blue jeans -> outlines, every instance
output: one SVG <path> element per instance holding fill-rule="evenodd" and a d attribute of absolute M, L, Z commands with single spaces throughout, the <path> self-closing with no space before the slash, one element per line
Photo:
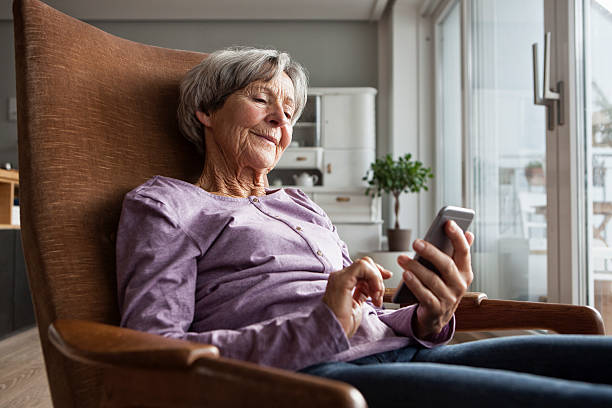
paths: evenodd
<path fill-rule="evenodd" d="M 412 346 L 373 355 L 349 362 L 323 363 L 305 368 L 300 372 L 346 382 L 354 386 L 363 394 L 370 408 L 383 407 L 477 407 L 612 407 L 612 337 L 568 335 L 522 336 L 497 338 L 427 349 Z"/>

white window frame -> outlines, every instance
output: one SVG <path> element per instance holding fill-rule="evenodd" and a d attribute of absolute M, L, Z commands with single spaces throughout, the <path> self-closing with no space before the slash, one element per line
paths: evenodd
<path fill-rule="evenodd" d="M 581 114 L 584 106 L 581 78 L 583 63 L 580 45 L 582 41 L 582 10 L 583 0 L 544 0 L 544 29 L 552 33 L 551 72 L 551 84 L 563 80 L 566 94 L 564 107 L 565 125 L 557 126 L 546 134 L 547 161 L 547 252 L 547 289 L 549 302 L 585 304 L 593 300 L 587 298 L 588 232 L 587 213 L 584 198 L 586 194 L 585 178 L 590 174 L 584 140 L 584 121 Z M 473 190 L 472 175 L 465 163 L 470 163 L 470 147 L 468 138 L 471 109 L 471 41 L 470 34 L 471 0 L 441 0 L 429 8 L 435 10 L 431 15 L 431 23 L 434 27 L 435 115 L 436 161 L 441 160 L 441 143 L 439 117 L 441 99 L 439 30 L 438 25 L 457 1 L 461 3 L 462 84 L 463 186 L 463 205 L 470 207 Z M 441 186 L 437 186 L 435 202 L 439 205 L 441 201 Z"/>

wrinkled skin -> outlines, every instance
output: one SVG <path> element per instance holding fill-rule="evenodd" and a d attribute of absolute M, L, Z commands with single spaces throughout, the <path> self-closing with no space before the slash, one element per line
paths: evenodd
<path fill-rule="evenodd" d="M 228 96 L 223 106 L 219 109 L 211 113 L 197 112 L 198 119 L 205 126 L 205 138 L 206 158 L 203 172 L 198 184 L 207 191 L 235 197 L 245 197 L 251 195 L 265 195 L 266 175 L 276 164 L 291 141 L 292 135 L 291 119 L 294 109 L 293 99 L 294 91 L 291 79 L 284 73 L 267 82 L 257 81 Z"/>

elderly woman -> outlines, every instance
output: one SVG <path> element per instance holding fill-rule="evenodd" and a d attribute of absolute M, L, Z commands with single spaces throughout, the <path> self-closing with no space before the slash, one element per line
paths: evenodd
<path fill-rule="evenodd" d="M 612 401 L 612 387 L 489 369 L 500 368 L 570 379 L 609 382 L 610 353 L 603 355 L 601 340 L 569 337 L 564 340 L 549 341 L 508 339 L 443 347 L 454 335 L 454 311 L 473 278 L 469 250 L 474 235 L 464 233 L 451 221 L 445 229 L 455 251 L 451 258 L 419 239 L 413 249 L 441 270 L 440 277 L 405 255 L 397 260 L 405 270 L 403 279 L 421 303 L 394 311 L 382 310 L 383 282 L 391 273 L 367 257 L 353 261 L 326 213 L 298 189 L 267 189 L 267 176 L 291 141 L 293 127 L 306 103 L 307 81 L 303 68 L 286 54 L 274 50 L 230 49 L 214 52 L 189 72 L 182 82 L 178 120 L 183 133 L 203 155 L 203 170 L 196 184 L 157 175 L 125 196 L 117 241 L 118 294 L 123 326 L 171 337 L 216 345 L 224 356 L 341 380 L 358 387 L 372 406 L 405 402 L 433 404 L 456 403 L 475 396 L 483 405 L 501 400 L 531 404 L 535 402 Z M 540 357 L 540 351 L 553 343 L 557 350 Z M 599 346 L 597 359 L 587 350 Z M 567 364 L 569 356 L 580 355 Z M 612 350 L 608 341 L 605 350 Z"/>

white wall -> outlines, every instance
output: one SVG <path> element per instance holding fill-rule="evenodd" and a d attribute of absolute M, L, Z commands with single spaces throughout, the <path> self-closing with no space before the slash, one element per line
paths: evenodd
<path fill-rule="evenodd" d="M 419 1 L 407 0 L 397 0 L 391 9 L 384 14 L 379 23 L 379 98 L 378 105 L 380 109 L 378 116 L 379 127 L 378 157 L 383 156 L 387 153 L 392 153 L 395 157 L 408 153 L 429 167 L 434 168 L 434 142 L 433 91 L 434 87 L 433 62 L 433 27 L 428 20 L 421 17 Z M 400 200 L 400 227 L 412 229 L 414 238 L 423 236 L 437 210 L 434 205 L 435 178 L 429 182 L 429 191 L 418 194 L 403 194 Z M 393 224 L 393 199 L 383 201 L 383 216 L 388 226 Z"/>

